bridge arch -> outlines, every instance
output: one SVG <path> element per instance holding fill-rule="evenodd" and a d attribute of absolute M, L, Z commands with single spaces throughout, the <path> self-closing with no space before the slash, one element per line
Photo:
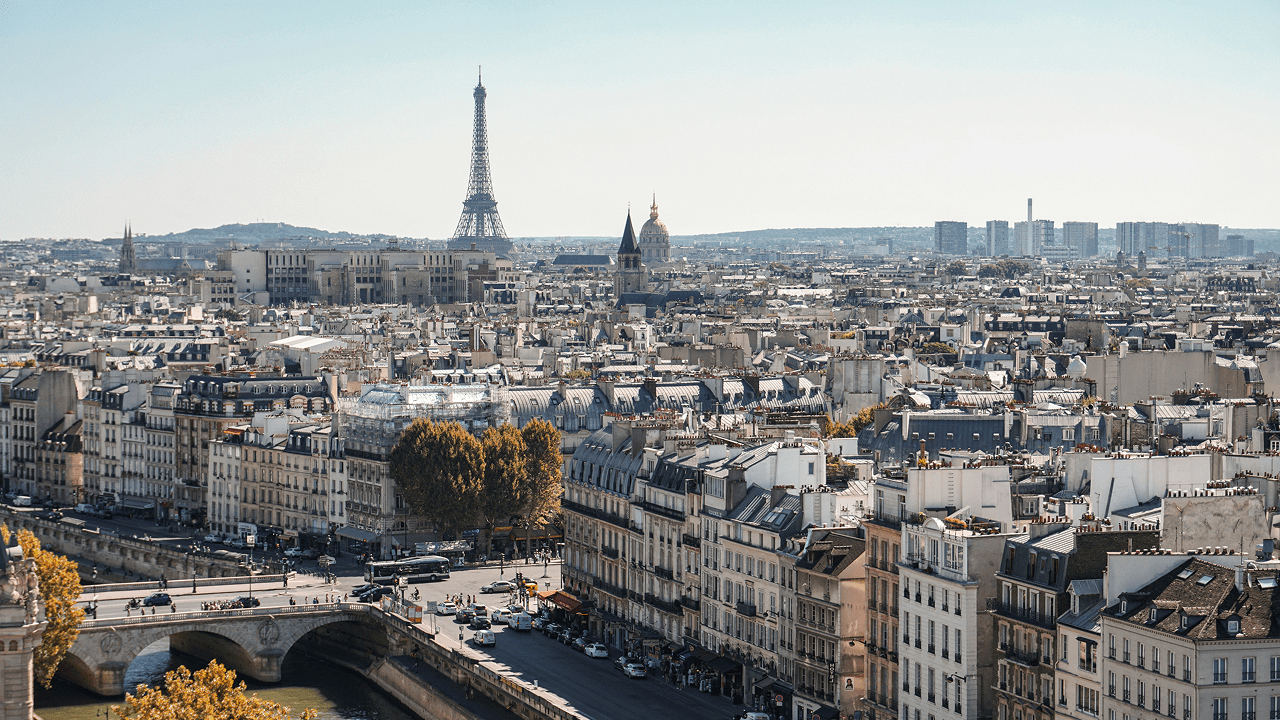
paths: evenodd
<path fill-rule="evenodd" d="M 296 646 L 343 662 L 354 653 L 378 656 L 385 654 L 388 646 L 387 628 L 371 616 L 367 606 L 344 605 L 309 608 L 266 608 L 250 611 L 218 611 L 178 614 L 118 624 L 106 620 L 86 622 L 59 670 L 59 675 L 100 695 L 119 696 L 125 692 L 124 676 L 132 662 L 154 643 L 167 637 L 173 650 L 205 660 L 215 658 L 241 675 L 265 682 L 279 682 L 283 659 Z"/>

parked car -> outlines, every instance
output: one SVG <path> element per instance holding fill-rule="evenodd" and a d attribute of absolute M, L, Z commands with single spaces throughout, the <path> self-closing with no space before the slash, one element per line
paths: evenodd
<path fill-rule="evenodd" d="M 472 638 L 472 642 L 477 646 L 489 646 L 491 647 L 496 645 L 496 635 L 492 630 L 483 629 L 475 632 Z"/>
<path fill-rule="evenodd" d="M 512 617 L 512 614 L 508 610 L 499 608 L 492 611 L 490 619 L 493 624 L 509 624 Z"/>
<path fill-rule="evenodd" d="M 476 615 L 470 620 L 469 625 L 470 628 L 476 630 L 484 630 L 489 629 L 493 626 L 489 619 L 482 615 Z"/>
<path fill-rule="evenodd" d="M 457 610 L 457 606 L 455 603 L 446 601 L 447 602 L 438 603 L 436 611 L 438 615 L 444 616 L 451 615 L 456 615 Z"/>
<path fill-rule="evenodd" d="M 623 667 L 623 671 L 629 678 L 638 679 L 645 678 L 647 674 L 644 664 L 633 662 L 627 664 Z"/>
<path fill-rule="evenodd" d="M 231 540 L 226 543 L 227 546 L 233 549 L 246 549 L 247 545 L 241 540 L 237 538 Z"/>
<path fill-rule="evenodd" d="M 561 644 L 570 644 L 577 636 L 576 630 L 571 629 L 565 629 L 556 637 Z"/>
<path fill-rule="evenodd" d="M 584 654 L 593 658 L 608 658 L 608 650 L 603 644 L 597 643 L 592 643 L 585 646 L 583 649 Z"/>
<path fill-rule="evenodd" d="M 284 556 L 292 558 L 298 558 L 303 556 L 303 550 L 299 548 L 289 548 L 284 551 Z"/>
<path fill-rule="evenodd" d="M 494 593 L 501 593 L 510 592 L 515 589 L 515 585 L 508 581 L 499 580 L 488 584 L 481 587 L 479 592 L 487 594 Z"/>
<path fill-rule="evenodd" d="M 214 534 L 209 534 L 203 537 L 203 539 L 206 542 L 215 544 L 219 544 L 223 541 L 220 535 Z"/>
<path fill-rule="evenodd" d="M 153 593 L 144 599 L 142 603 L 144 607 L 155 606 L 161 606 L 170 605 L 172 601 L 169 595 L 165 593 Z"/>
<path fill-rule="evenodd" d="M 96 517 L 103 519 L 110 520 L 113 518 L 113 514 L 108 507 L 94 509 L 91 514 Z"/>
<path fill-rule="evenodd" d="M 530 617 L 530 627 L 537 630 L 541 631 L 543 627 L 546 623 L 546 619 L 540 616 L 535 617 Z"/>
<path fill-rule="evenodd" d="M 255 608 L 260 606 L 261 602 L 259 598 L 250 596 L 242 596 L 237 598 L 233 601 L 239 608 Z"/>
<path fill-rule="evenodd" d="M 558 637 L 559 634 L 562 629 L 557 623 L 545 623 L 540 627 L 543 634 L 549 637 L 554 638 Z"/>
<path fill-rule="evenodd" d="M 580 651 L 584 651 L 586 646 L 588 643 L 586 635 L 582 635 L 574 639 L 570 644 L 573 649 Z"/>
<path fill-rule="evenodd" d="M 617 669 L 622 670 L 626 667 L 625 666 L 631 662 L 631 659 L 624 655 L 622 655 L 617 657 L 614 661 L 614 665 Z"/>

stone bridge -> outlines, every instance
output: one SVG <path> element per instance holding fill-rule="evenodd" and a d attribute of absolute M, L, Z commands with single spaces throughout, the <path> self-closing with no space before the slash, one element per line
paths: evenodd
<path fill-rule="evenodd" d="M 318 629 L 333 625 L 348 641 L 386 650 L 388 628 L 381 611 L 366 604 L 343 603 L 318 606 L 295 606 L 150 615 L 135 617 L 84 621 L 76 640 L 59 668 L 58 674 L 80 686 L 105 696 L 119 696 L 125 693 L 124 678 L 130 664 L 145 649 L 160 639 L 169 638 L 171 649 L 203 659 L 216 659 L 239 673 L 264 682 L 279 682 L 283 659 L 300 639 Z"/>

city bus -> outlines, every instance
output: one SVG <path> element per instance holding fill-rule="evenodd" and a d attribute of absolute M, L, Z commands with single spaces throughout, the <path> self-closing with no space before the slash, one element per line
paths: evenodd
<path fill-rule="evenodd" d="M 370 562 L 365 567 L 365 582 L 380 584 L 397 584 L 402 577 L 410 583 L 448 579 L 450 575 L 450 562 L 447 558 L 439 556 L 425 556 L 421 557 L 412 557 L 399 560 Z"/>

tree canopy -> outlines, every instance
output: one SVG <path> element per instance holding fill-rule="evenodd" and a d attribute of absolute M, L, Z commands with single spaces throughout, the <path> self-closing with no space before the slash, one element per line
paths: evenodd
<path fill-rule="evenodd" d="M 823 425 L 823 433 L 825 437 L 854 437 L 864 428 L 871 424 L 874 420 L 876 410 L 886 407 L 883 403 L 877 405 L 864 408 L 846 422 L 836 422 L 827 417 Z"/>
<path fill-rule="evenodd" d="M 85 617 L 84 609 L 76 605 L 81 592 L 81 585 L 76 564 L 68 558 L 42 549 L 39 540 L 28 530 L 18 530 L 17 538 L 25 557 L 34 559 L 39 587 L 40 601 L 45 613 L 47 624 L 40 643 L 33 652 L 34 680 L 45 688 L 49 688 L 59 665 L 78 636 L 79 626 Z M 6 524 L 0 527 L 0 535 L 6 547 L 10 541 L 10 530 Z"/>
<path fill-rule="evenodd" d="M 498 427 L 488 427 L 481 439 L 484 462 L 484 473 L 479 508 L 489 534 L 500 523 L 505 523 L 520 512 L 525 504 L 524 494 L 527 489 L 527 450 L 523 436 L 513 425 L 507 424 Z"/>
<path fill-rule="evenodd" d="M 485 470 L 484 453 L 481 442 L 456 422 L 439 422 L 418 418 L 404 431 L 390 454 L 390 473 L 414 511 L 434 524 L 441 533 L 455 532 L 469 527 L 476 517 Z"/>
<path fill-rule="evenodd" d="M 528 453 L 528 488 L 524 494 L 525 504 L 520 514 L 529 527 L 545 524 L 560 511 L 562 461 L 561 448 L 561 432 L 550 422 L 535 418 L 527 423 L 521 430 Z"/>
<path fill-rule="evenodd" d="M 955 260 L 948 264 L 944 269 L 944 273 L 951 276 L 962 276 L 968 274 L 967 267 L 963 261 L 959 260 Z"/>
<path fill-rule="evenodd" d="M 1014 279 L 1030 272 L 1031 268 L 1030 264 L 1022 261 L 1004 259 L 992 264 L 984 265 L 977 273 L 980 278 L 995 278 Z"/>
<path fill-rule="evenodd" d="M 112 706 L 112 710 L 120 717 L 130 720 L 287 720 L 292 717 L 288 707 L 245 693 L 246 685 L 242 682 L 236 684 L 236 673 L 214 660 L 205 668 L 192 673 L 185 665 L 166 673 L 163 689 L 139 684 L 136 694 L 126 695 L 125 705 Z M 314 720 L 318 717 L 314 710 L 305 710 L 297 716 L 303 720 Z"/>

